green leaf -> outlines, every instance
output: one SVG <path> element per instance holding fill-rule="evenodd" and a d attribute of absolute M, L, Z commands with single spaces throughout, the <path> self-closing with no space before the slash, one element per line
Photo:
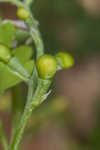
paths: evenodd
<path fill-rule="evenodd" d="M 18 59 L 19 57 L 19 60 L 23 63 L 24 63 L 30 59 L 32 55 L 32 48 L 30 46 L 26 46 L 24 45 L 19 47 L 15 49 L 14 48 L 13 55 L 15 55 Z"/>
<path fill-rule="evenodd" d="M 0 23 L 0 43 L 7 45 L 5 46 L 11 47 L 12 41 L 13 41 L 15 36 L 16 30 L 15 26 L 9 22 L 8 22 L 4 24 Z"/>
<path fill-rule="evenodd" d="M 1 66 L 3 67 L 0 67 L 0 92 L 4 91 L 2 90 L 6 90 L 6 89 L 16 85 L 17 84 L 21 82 L 22 82 L 22 80 L 14 74 L 13 73 L 9 71 L 9 69 L 6 65 L 2 64 L 3 65 L 0 65 Z M 34 66 L 34 62 L 33 61 L 29 61 L 25 63 L 24 66 L 30 73 L 31 75 Z"/>
<path fill-rule="evenodd" d="M 0 63 L 0 92 L 4 91 L 2 90 L 6 90 L 6 89 L 16 85 L 17 84 L 21 82 L 23 81 L 21 79 L 11 72 L 10 71 L 10 70 L 7 65 L 6 65 L 1 62 Z M 12 51 L 13 55 L 17 57 L 25 68 L 31 73 L 33 69 L 34 65 L 34 62 L 29 59 L 32 57 L 32 48 L 29 46 L 21 45 L 23 46 L 21 46 L 17 48 Z"/>

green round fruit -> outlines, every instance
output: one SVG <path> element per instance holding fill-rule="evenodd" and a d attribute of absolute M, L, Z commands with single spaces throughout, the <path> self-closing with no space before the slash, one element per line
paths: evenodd
<path fill-rule="evenodd" d="M 25 20 L 29 17 L 29 13 L 25 8 L 19 7 L 17 11 L 17 15 L 21 20 Z"/>
<path fill-rule="evenodd" d="M 5 46 L 0 44 L 0 60 L 6 62 L 8 62 L 10 60 L 11 56 L 10 49 L 9 48 Z"/>
<path fill-rule="evenodd" d="M 60 66 L 60 67 L 64 69 L 72 67 L 74 63 L 74 58 L 68 53 L 64 52 L 60 52 L 56 54 L 56 56 L 58 63 Z"/>
<path fill-rule="evenodd" d="M 50 55 L 44 55 L 40 57 L 37 61 L 37 67 L 38 73 L 40 77 L 40 78 L 45 79 L 49 79 L 53 77 L 57 70 L 57 63 L 56 58 Z"/>

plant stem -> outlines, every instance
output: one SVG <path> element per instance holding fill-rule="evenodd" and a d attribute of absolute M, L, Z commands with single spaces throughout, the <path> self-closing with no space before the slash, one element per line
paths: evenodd
<path fill-rule="evenodd" d="M 13 102 L 13 106 L 15 106 L 15 110 L 14 108 L 12 108 L 13 110 L 14 115 L 12 125 L 12 134 L 10 142 L 12 145 L 15 135 L 16 137 L 16 133 L 19 122 L 20 122 L 22 113 L 21 112 L 22 112 L 24 108 L 20 108 L 22 107 L 19 105 L 18 101 L 20 102 L 19 98 L 17 101 L 16 99 L 16 101 L 17 104 L 20 109 L 20 110 L 17 109 L 19 108 L 16 108 L 17 107 L 15 103 L 15 102 Z M 28 90 L 27 103 L 30 99 L 31 101 L 32 95 L 33 97 L 34 84 L 34 80 L 30 80 L 32 79 L 34 75 L 34 71 L 33 70 L 33 74 L 31 78 L 28 83 Z M 20 113 L 19 115 L 19 110 L 20 112 Z M 17 118 L 17 123 L 16 121 Z M 18 95 L 17 96 L 18 98 Z"/>
<path fill-rule="evenodd" d="M 45 94 L 46 94 L 49 87 L 51 83 L 51 81 L 47 80 L 43 80 L 39 79 L 38 81 L 38 85 L 36 90 L 34 96 L 33 95 L 29 101 L 27 101 L 24 112 L 19 125 L 16 131 L 16 133 L 14 137 L 9 150 L 18 150 L 18 147 L 22 138 L 23 133 L 28 120 L 29 119 L 31 115 L 33 110 L 41 104 L 45 98 Z"/>
<path fill-rule="evenodd" d="M 37 58 L 38 58 L 42 55 L 44 54 L 44 46 L 43 42 L 41 38 L 41 35 L 39 31 L 38 26 L 35 21 L 33 17 L 32 16 L 28 18 L 26 22 L 25 22 L 29 29 L 29 31 L 31 35 L 33 40 L 34 40 L 37 52 Z"/>
<path fill-rule="evenodd" d="M 0 135 L 2 143 L 4 150 L 8 150 L 8 145 L 5 134 L 3 130 L 2 124 L 0 120 Z"/>

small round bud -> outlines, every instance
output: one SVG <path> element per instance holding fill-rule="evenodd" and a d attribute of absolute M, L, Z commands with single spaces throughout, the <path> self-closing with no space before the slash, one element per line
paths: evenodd
<path fill-rule="evenodd" d="M 40 57 L 37 62 L 37 67 L 38 73 L 40 77 L 40 78 L 45 79 L 49 79 L 53 77 L 57 70 L 57 63 L 56 58 L 52 57 L 54 56 L 48 55 L 44 55 Z"/>
<path fill-rule="evenodd" d="M 0 45 L 0 60 L 6 62 L 8 62 L 11 57 L 11 54 L 9 48 L 3 45 Z"/>
<path fill-rule="evenodd" d="M 17 16 L 22 20 L 26 20 L 29 16 L 29 12 L 24 8 L 20 7 L 21 8 L 18 8 L 17 12 Z"/>
<path fill-rule="evenodd" d="M 68 68 L 72 67 L 74 63 L 74 58 L 68 53 L 64 52 L 60 52 L 56 54 L 56 57 L 59 64 L 61 68 L 65 69 Z"/>

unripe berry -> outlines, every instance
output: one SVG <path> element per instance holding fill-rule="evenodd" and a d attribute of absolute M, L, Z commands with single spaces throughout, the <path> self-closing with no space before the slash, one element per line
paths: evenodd
<path fill-rule="evenodd" d="M 29 13 L 25 8 L 19 7 L 17 11 L 17 15 L 21 20 L 25 20 L 29 17 Z"/>
<path fill-rule="evenodd" d="M 40 77 L 40 78 L 45 79 L 49 79 L 53 77 L 57 70 L 57 63 L 56 58 L 50 55 L 44 55 L 40 57 L 37 61 L 37 67 L 38 73 Z"/>
<path fill-rule="evenodd" d="M 64 52 L 60 52 L 56 54 L 56 56 L 58 63 L 60 66 L 60 67 L 64 69 L 72 67 L 74 63 L 74 58 L 68 53 Z"/>
<path fill-rule="evenodd" d="M 11 56 L 11 54 L 9 48 L 5 46 L 0 44 L 0 60 L 6 62 L 8 62 L 10 60 Z"/>

